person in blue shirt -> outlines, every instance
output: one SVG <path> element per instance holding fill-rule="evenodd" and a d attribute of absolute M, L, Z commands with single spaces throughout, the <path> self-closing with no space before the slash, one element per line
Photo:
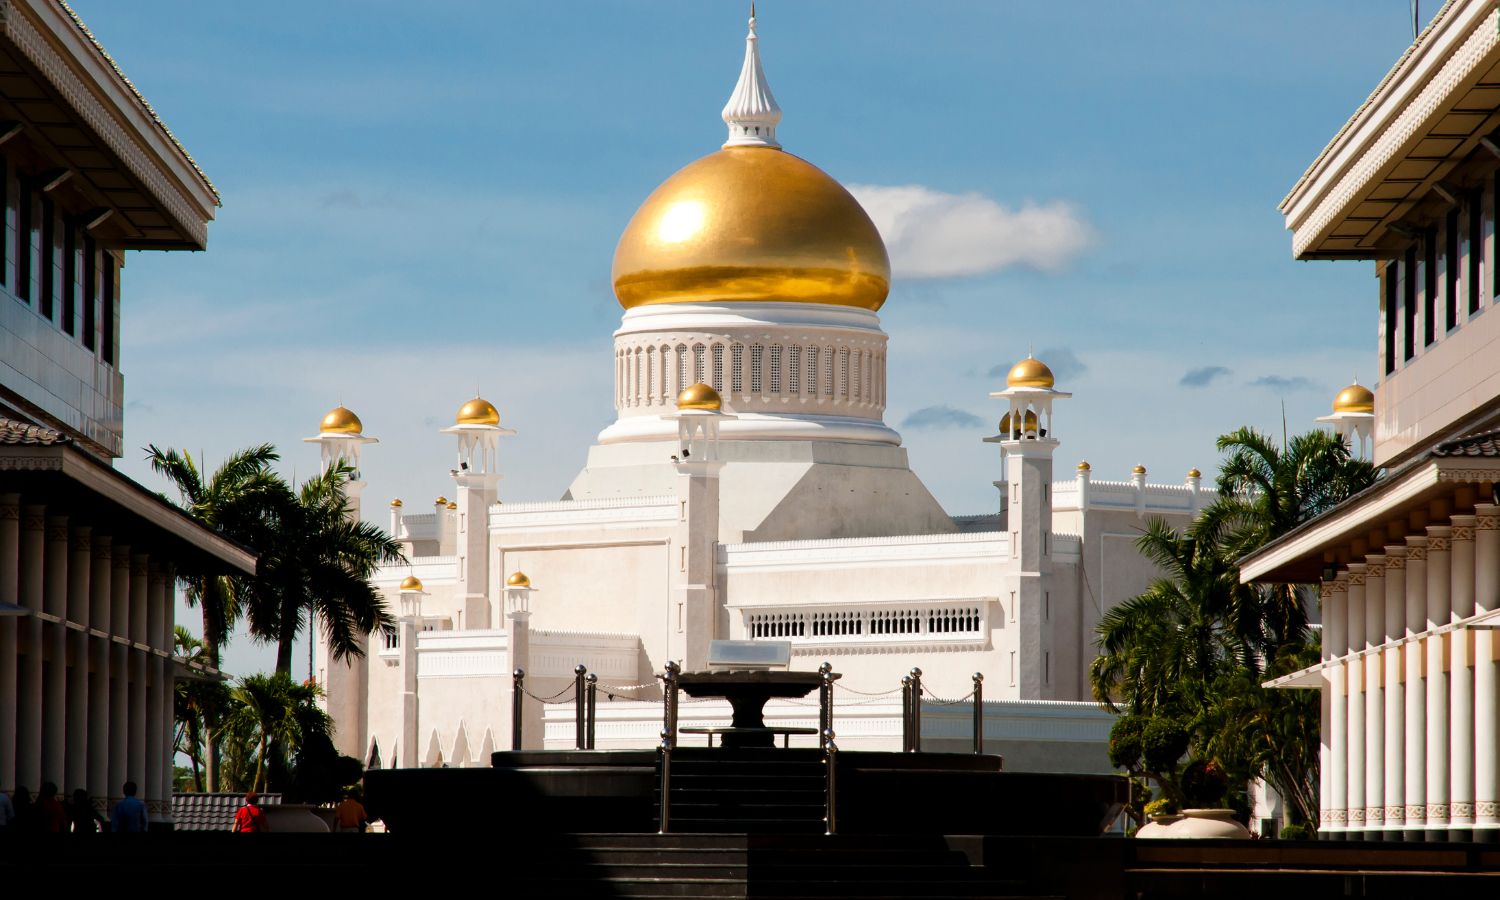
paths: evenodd
<path fill-rule="evenodd" d="M 118 833 L 128 833 L 145 832 L 147 828 L 147 812 L 145 804 L 135 796 L 138 790 L 136 782 L 128 781 L 123 786 L 124 798 L 116 803 L 111 818 L 111 831 Z"/>

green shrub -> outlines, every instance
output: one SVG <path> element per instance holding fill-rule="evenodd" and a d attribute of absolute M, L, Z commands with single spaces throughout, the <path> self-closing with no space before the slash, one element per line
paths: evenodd
<path fill-rule="evenodd" d="M 1114 768 L 1133 771 L 1139 768 L 1142 754 L 1142 732 L 1147 721 L 1143 716 L 1126 715 L 1116 720 L 1111 730 L 1109 740 L 1109 756 L 1111 764 Z"/>
<path fill-rule="evenodd" d="M 1172 800 L 1168 798 L 1161 798 L 1152 801 L 1145 806 L 1145 814 L 1150 818 L 1175 814 L 1178 812 L 1176 803 Z"/>
<path fill-rule="evenodd" d="M 1171 772 L 1187 751 L 1189 743 L 1189 733 L 1179 721 L 1165 716 L 1158 716 L 1149 720 L 1141 734 L 1142 756 L 1146 767 L 1153 772 Z"/>
<path fill-rule="evenodd" d="M 1289 824 L 1282 828 L 1279 836 L 1281 840 L 1311 840 L 1313 837 L 1313 833 L 1306 825 L 1296 824 Z"/>

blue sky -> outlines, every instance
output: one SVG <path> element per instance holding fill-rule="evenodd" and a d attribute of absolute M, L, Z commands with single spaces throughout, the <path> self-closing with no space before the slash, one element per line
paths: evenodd
<path fill-rule="evenodd" d="M 154 485 L 137 449 L 150 442 L 205 452 L 211 463 L 236 448 L 268 440 L 282 448 L 288 474 L 307 475 L 318 456 L 302 439 L 342 400 L 382 442 L 366 450 L 367 514 L 379 522 L 391 496 L 419 506 L 449 488 L 450 438 L 436 432 L 477 386 L 520 434 L 504 446 L 505 499 L 556 499 L 577 471 L 594 434 L 612 419 L 610 335 L 621 313 L 608 287 L 612 247 L 630 215 L 657 183 L 724 140 L 718 113 L 739 71 L 746 15 L 741 3 L 276 2 L 209 4 L 170 0 L 75 0 L 72 4 L 213 180 L 224 198 L 205 253 L 131 253 L 122 279 L 128 473 Z M 855 187 L 891 240 L 897 280 L 881 316 L 890 341 L 888 422 L 902 431 L 914 467 L 952 514 L 994 509 L 997 450 L 981 442 L 1000 412 L 988 397 L 1008 365 L 1034 347 L 1076 397 L 1058 407 L 1059 472 L 1087 457 L 1097 478 L 1125 479 L 1136 462 L 1170 483 L 1192 466 L 1214 471 L 1214 436 L 1242 425 L 1307 427 L 1351 377 L 1374 378 L 1377 295 L 1368 263 L 1294 263 L 1276 203 L 1411 40 L 1408 0 L 1294 2 L 820 3 L 762 0 L 758 14 L 765 71 L 785 114 L 778 136 L 787 148 Z M 239 641 L 230 668 L 270 666 L 270 653 Z"/>

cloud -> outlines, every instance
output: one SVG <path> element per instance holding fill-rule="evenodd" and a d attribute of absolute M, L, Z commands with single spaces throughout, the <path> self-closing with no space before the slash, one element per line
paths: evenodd
<path fill-rule="evenodd" d="M 901 423 L 901 428 L 917 430 L 929 430 L 959 428 L 975 428 L 984 426 L 984 421 L 974 414 L 945 405 L 934 405 L 915 410 L 904 418 Z"/>
<path fill-rule="evenodd" d="M 1314 383 L 1308 378 L 1301 376 L 1290 377 L 1274 375 L 1267 375 L 1256 379 L 1250 382 L 1251 386 L 1269 388 L 1275 390 L 1307 390 L 1315 387 Z"/>
<path fill-rule="evenodd" d="M 1053 273 L 1065 269 L 1092 241 L 1092 229 L 1073 205 L 1059 200 L 1043 204 L 1028 202 L 1014 210 L 978 193 L 949 194 L 919 185 L 891 186 L 855 184 L 848 187 L 869 214 L 885 240 L 896 276 L 910 278 L 939 278 L 985 274 L 1013 266 L 1022 266 Z"/>
<path fill-rule="evenodd" d="M 1210 366 L 1189 370 L 1179 380 L 1179 386 L 1195 388 L 1205 387 L 1221 377 L 1226 377 L 1231 374 L 1231 370 L 1222 366 Z"/>
<path fill-rule="evenodd" d="M 1070 381 L 1086 372 L 1088 368 L 1071 349 L 1064 347 L 1045 348 L 1034 356 L 1045 362 L 1058 382 Z M 1002 378 L 1007 375 L 1013 363 L 1003 363 L 991 367 L 987 373 L 989 378 Z"/>

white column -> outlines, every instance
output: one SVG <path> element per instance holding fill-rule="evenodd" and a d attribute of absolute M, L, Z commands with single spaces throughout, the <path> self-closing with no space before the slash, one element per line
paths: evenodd
<path fill-rule="evenodd" d="M 1473 822 L 1474 778 L 1474 687 L 1472 631 L 1462 629 L 1451 632 L 1450 706 L 1450 828 L 1470 828 Z M 1475 581 L 1474 515 L 1453 515 L 1451 519 L 1451 573 L 1450 600 L 1453 622 L 1473 615 Z"/>
<path fill-rule="evenodd" d="M 1497 680 L 1495 632 L 1489 628 L 1474 631 L 1475 653 L 1475 826 L 1491 834 L 1500 824 L 1500 736 L 1497 732 L 1497 719 L 1500 715 L 1500 707 L 1497 703 Z M 1476 612 L 1483 613 L 1500 608 L 1500 506 L 1493 504 L 1477 504 L 1475 511 L 1475 592 Z"/>
<path fill-rule="evenodd" d="M 164 802 L 171 797 L 170 781 L 163 782 L 164 771 L 162 760 L 170 757 L 163 743 L 163 692 L 160 687 L 167 676 L 165 662 L 161 656 L 153 653 L 148 655 L 142 655 L 146 672 L 145 718 L 146 722 L 144 771 L 143 782 L 139 785 L 148 808 L 148 818 L 159 819 Z"/>
<path fill-rule="evenodd" d="M 1325 669 L 1320 688 L 1320 736 L 1319 831 L 1331 831 L 1334 764 L 1332 742 L 1333 722 L 1332 702 L 1333 684 Z M 1323 621 L 1327 622 L 1331 611 L 1334 582 L 1325 581 L 1320 584 L 1320 608 Z M 1329 644 L 1329 634 L 1325 627 L 1321 634 L 1322 640 L 1322 662 L 1327 663 L 1333 654 Z"/>
<path fill-rule="evenodd" d="M 44 583 L 44 604 L 49 619 L 43 626 L 46 652 L 44 672 L 42 779 L 57 785 L 61 796 L 66 787 L 66 760 L 67 688 L 66 631 L 68 559 L 68 518 L 49 515 L 47 519 Z"/>
<path fill-rule="evenodd" d="M 0 698 L 13 698 L 10 702 L 0 703 L 0 792 L 12 793 L 16 786 L 16 740 L 18 729 L 17 701 L 19 697 L 19 622 L 15 616 L 2 616 L 0 620 Z M 0 494 L 0 597 L 12 598 L 12 602 L 18 602 L 20 597 L 20 494 Z"/>
<path fill-rule="evenodd" d="M 1348 666 L 1344 663 L 1338 663 L 1328 670 L 1329 720 L 1330 724 L 1329 751 L 1332 772 L 1330 779 L 1331 792 L 1325 801 L 1329 831 L 1342 833 L 1348 830 L 1348 733 L 1348 717 L 1349 699 L 1347 689 Z"/>
<path fill-rule="evenodd" d="M 1347 794 L 1349 830 L 1363 832 L 1366 828 L 1366 705 L 1364 695 L 1366 688 L 1366 672 L 1363 657 L 1351 654 L 1348 665 Z M 1364 613 L 1366 566 L 1363 562 L 1349 564 L 1348 611 L 1347 617 L 1351 650 L 1362 651 L 1365 646 L 1365 622 Z"/>
<path fill-rule="evenodd" d="M 1385 757 L 1384 796 L 1385 811 L 1384 822 L 1387 830 L 1399 831 L 1405 827 L 1405 795 L 1404 788 L 1405 768 L 1404 718 L 1405 696 L 1402 681 L 1402 666 L 1404 646 L 1390 647 L 1381 653 L 1384 672 L 1384 733 Z M 1388 643 L 1404 639 L 1406 605 L 1405 586 L 1406 548 L 1403 544 L 1386 547 L 1385 584 L 1385 638 Z"/>
<path fill-rule="evenodd" d="M 19 675 L 20 687 L 18 694 L 18 724 L 16 748 L 16 783 L 36 792 L 42 781 L 43 621 L 37 614 L 44 611 L 45 528 L 45 506 L 27 505 L 22 509 L 20 591 L 21 603 L 34 613 L 22 621 L 20 641 L 25 652 Z"/>
<path fill-rule="evenodd" d="M 91 577 L 90 630 L 89 651 L 91 657 L 89 747 L 89 791 L 97 809 L 107 809 L 109 795 L 110 717 L 109 681 L 110 677 L 109 627 L 112 551 L 112 537 L 96 534 L 93 538 L 93 553 Z"/>
<path fill-rule="evenodd" d="M 1427 675 L 1427 736 L 1426 757 L 1427 829 L 1446 831 L 1449 821 L 1449 717 L 1449 634 L 1429 635 L 1426 641 Z M 1452 617 L 1449 604 L 1451 527 L 1447 526 L 1427 526 L 1427 613 L 1429 629 L 1446 626 Z"/>
<path fill-rule="evenodd" d="M 1365 715 L 1365 816 L 1367 831 L 1383 830 L 1385 809 L 1384 790 L 1386 774 L 1384 710 L 1385 702 L 1381 652 L 1378 648 L 1384 643 L 1385 627 L 1385 557 L 1381 553 L 1366 556 L 1365 615 L 1365 655 L 1363 659 Z"/>
<path fill-rule="evenodd" d="M 1425 535 L 1407 537 L 1406 580 L 1406 634 L 1410 640 L 1405 649 L 1405 822 L 1408 829 L 1426 826 L 1426 753 L 1427 731 L 1426 682 L 1423 661 L 1424 638 L 1415 637 L 1426 632 L 1426 599 L 1427 539 Z"/>
<path fill-rule="evenodd" d="M 109 673 L 109 726 L 108 799 L 112 802 L 121 798 L 124 781 L 136 777 L 128 773 L 129 734 L 128 647 L 122 641 L 128 634 L 131 554 L 129 545 L 115 543 L 112 550 L 110 635 L 108 639 Z"/>
<path fill-rule="evenodd" d="M 75 526 L 71 532 L 68 580 L 68 619 L 82 628 L 70 629 L 67 635 L 69 665 L 69 680 L 67 689 L 66 746 L 66 793 L 70 795 L 76 788 L 86 788 L 88 783 L 89 677 L 89 636 L 87 630 L 91 592 L 92 556 L 91 543 L 92 529 L 86 526 Z"/>
<path fill-rule="evenodd" d="M 145 554 L 133 554 L 131 559 L 130 580 L 131 634 L 133 643 L 127 652 L 129 685 L 128 728 L 128 779 L 137 782 L 139 789 L 144 790 L 146 786 L 147 746 L 147 682 L 146 653 L 134 645 L 144 642 L 146 630 L 146 612 L 149 590 L 149 557 Z"/>

